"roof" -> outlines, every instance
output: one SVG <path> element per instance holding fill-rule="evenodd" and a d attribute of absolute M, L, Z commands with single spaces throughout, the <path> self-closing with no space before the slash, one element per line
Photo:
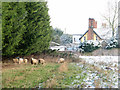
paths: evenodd
<path fill-rule="evenodd" d="M 82 36 L 82 34 L 71 34 L 77 36 Z"/>
<path fill-rule="evenodd" d="M 89 20 L 94 20 L 94 18 L 89 18 Z"/>
<path fill-rule="evenodd" d="M 88 30 L 78 39 L 80 40 L 89 30 Z M 94 33 L 101 39 L 102 39 L 97 33 L 93 30 Z"/>
<path fill-rule="evenodd" d="M 97 28 L 99 29 L 94 29 L 95 32 L 99 34 L 100 37 L 102 37 L 102 39 L 110 39 L 112 36 L 112 30 L 109 28 Z M 115 29 L 115 31 L 116 31 L 116 30 Z"/>
<path fill-rule="evenodd" d="M 97 33 L 93 30 L 94 33 L 101 39 L 102 39 Z"/>
<path fill-rule="evenodd" d="M 88 30 L 78 39 L 80 40 L 88 31 Z"/>

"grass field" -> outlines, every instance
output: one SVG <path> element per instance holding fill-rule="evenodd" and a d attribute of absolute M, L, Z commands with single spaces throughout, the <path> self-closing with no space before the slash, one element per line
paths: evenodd
<path fill-rule="evenodd" d="M 31 65 L 30 62 L 27 64 L 15 64 L 11 62 L 4 62 L 2 65 L 2 88 L 117 88 L 118 86 L 118 63 L 117 65 L 118 57 L 116 56 L 111 56 L 96 57 L 92 56 L 86 57 L 88 56 L 82 57 L 81 55 L 81 59 L 71 60 L 73 61 L 67 60 L 66 62 L 62 63 L 57 63 L 55 60 L 57 59 L 52 60 L 54 59 L 48 60 L 46 59 L 47 62 L 43 65 L 42 64 L 36 65 Z"/>
<path fill-rule="evenodd" d="M 38 87 L 47 88 L 56 88 L 54 87 L 62 88 L 69 87 L 72 81 L 75 79 L 76 75 L 77 74 L 82 72 L 82 69 L 80 69 L 77 71 L 76 72 L 76 67 L 73 66 L 73 64 L 67 63 L 66 62 L 62 64 L 54 63 L 47 63 L 44 65 L 33 65 L 29 64 L 25 65 L 26 64 L 20 65 L 15 65 L 14 67 L 10 68 L 3 68 L 2 71 L 2 88 L 32 88 Z M 86 76 L 82 77 L 81 78 L 81 83 L 82 81 L 85 77 Z"/>

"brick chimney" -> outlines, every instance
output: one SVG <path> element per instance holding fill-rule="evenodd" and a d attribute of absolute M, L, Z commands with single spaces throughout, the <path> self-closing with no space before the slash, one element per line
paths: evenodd
<path fill-rule="evenodd" d="M 89 22 L 88 33 L 88 40 L 93 40 L 94 36 L 93 37 L 94 32 L 93 34 L 93 28 L 97 28 L 97 22 L 93 19 L 95 18 L 89 18 Z"/>

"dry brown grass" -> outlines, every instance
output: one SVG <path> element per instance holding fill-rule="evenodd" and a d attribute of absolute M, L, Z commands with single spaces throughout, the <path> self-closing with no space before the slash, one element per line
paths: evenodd
<path fill-rule="evenodd" d="M 63 62 L 65 63 L 62 63 L 60 67 L 58 69 L 59 72 L 67 72 L 68 71 L 68 67 L 67 62 Z"/>
<path fill-rule="evenodd" d="M 20 80 L 25 78 L 22 76 L 16 76 L 14 80 Z"/>
<path fill-rule="evenodd" d="M 44 83 L 43 84 L 44 87 L 49 88 L 53 88 L 57 86 L 58 84 L 56 80 L 56 78 L 54 78 L 49 80 L 48 80 Z"/>

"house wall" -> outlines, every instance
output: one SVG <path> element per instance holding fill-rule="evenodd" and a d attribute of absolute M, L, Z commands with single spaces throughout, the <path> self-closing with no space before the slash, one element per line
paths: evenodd
<path fill-rule="evenodd" d="M 93 36 L 92 35 L 93 39 L 92 40 L 97 41 L 97 40 L 102 40 L 95 33 L 93 33 Z M 81 38 L 81 42 L 84 42 L 84 37 L 86 37 L 86 40 L 89 40 L 88 38 L 88 33 L 87 33 Z M 96 36 L 97 36 L 97 40 L 96 40 Z M 90 40 L 91 40 L 91 39 Z"/>
<path fill-rule="evenodd" d="M 73 35 L 73 43 L 80 43 L 80 42 L 79 38 L 82 36 L 77 35 Z"/>
<path fill-rule="evenodd" d="M 93 30 L 92 28 L 89 28 L 87 36 L 88 39 L 86 40 L 93 40 L 93 33 L 94 35 Z"/>
<path fill-rule="evenodd" d="M 81 42 L 84 42 L 84 38 L 85 36 L 87 41 L 88 40 L 88 36 L 87 38 L 88 33 L 87 33 L 81 38 Z"/>
<path fill-rule="evenodd" d="M 96 42 L 96 38 L 97 36 L 97 40 L 102 40 L 93 32 L 93 28 L 97 28 L 97 23 L 93 18 L 89 18 L 89 23 L 88 32 L 81 38 L 81 42 L 84 42 L 84 37 L 86 37 L 86 40 L 95 40 Z"/>
<path fill-rule="evenodd" d="M 93 38 L 94 41 L 100 40 L 102 40 L 94 33 L 94 40 Z M 96 40 L 96 36 L 97 36 L 97 40 Z"/>

